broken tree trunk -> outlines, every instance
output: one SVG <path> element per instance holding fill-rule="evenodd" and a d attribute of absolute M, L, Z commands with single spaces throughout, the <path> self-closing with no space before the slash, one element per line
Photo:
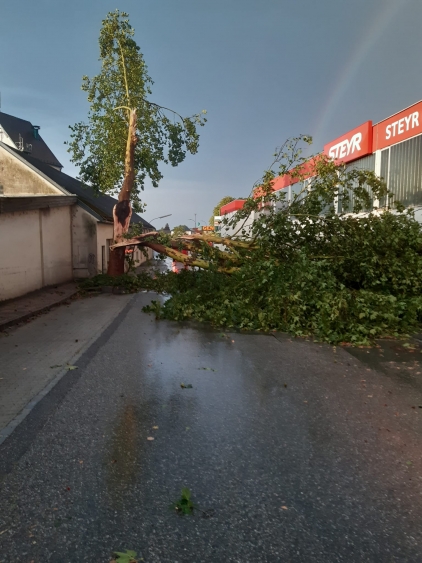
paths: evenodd
<path fill-rule="evenodd" d="M 135 178 L 134 161 L 135 146 L 137 141 L 136 132 L 136 125 L 137 119 L 136 110 L 132 109 L 130 112 L 128 133 L 125 157 L 125 169 L 123 185 L 118 197 L 118 202 L 113 209 L 113 237 L 114 243 L 121 243 L 124 239 L 124 234 L 128 233 L 132 213 L 132 209 L 130 201 L 131 192 L 133 188 Z M 125 247 L 119 247 L 110 249 L 110 254 L 108 268 L 108 275 L 113 276 L 124 275 L 125 257 Z"/>
<path fill-rule="evenodd" d="M 174 240 L 170 242 L 170 247 L 155 241 L 153 239 L 159 236 L 160 233 L 156 232 L 150 232 L 124 241 L 113 246 L 113 249 L 125 248 L 136 244 L 139 246 L 145 246 L 150 248 L 161 254 L 166 255 L 174 260 L 181 262 L 189 266 L 205 269 L 210 269 L 211 265 L 209 261 L 202 259 L 193 253 L 192 255 L 183 254 L 178 248 L 178 241 Z M 226 266 L 222 265 L 217 270 L 223 273 L 232 274 L 239 268 L 233 266 L 233 257 L 224 252 L 220 252 L 223 258 L 227 259 L 230 264 Z M 196 248 L 192 248 L 191 242 L 189 240 L 184 246 L 195 252 Z"/>

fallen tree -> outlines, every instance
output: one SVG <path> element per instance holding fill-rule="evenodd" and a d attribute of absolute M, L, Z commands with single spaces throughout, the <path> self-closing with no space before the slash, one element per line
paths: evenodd
<path fill-rule="evenodd" d="M 134 30 L 129 23 L 128 14 L 118 10 L 108 13 L 102 24 L 99 39 L 101 72 L 92 78 L 83 76 L 82 90 L 87 91 L 89 104 L 88 123 L 80 122 L 70 127 L 71 133 L 68 149 L 72 156 L 71 161 L 80 168 L 79 178 L 101 193 L 118 194 L 118 200 L 113 210 L 113 240 L 120 243 L 128 233 L 133 209 L 140 213 L 145 207 L 140 198 L 146 179 L 150 179 L 153 186 L 157 188 L 162 177 L 159 167 L 160 163 L 177 166 L 184 161 L 187 153 L 196 154 L 199 146 L 199 127 L 204 125 L 206 111 L 186 118 L 175 111 L 148 100 L 152 85 L 143 56 L 134 39 Z M 125 256 L 123 247 L 115 247 L 110 254 L 107 273 L 113 277 L 124 274 Z"/>
<path fill-rule="evenodd" d="M 366 344 L 381 336 L 398 336 L 417 330 L 422 316 L 422 230 L 411 210 L 405 210 L 373 172 L 358 170 L 335 163 L 322 156 L 306 161 L 300 157 L 298 139 L 279 150 L 275 161 L 281 175 L 289 174 L 294 180 L 294 196 L 288 201 L 284 190 L 274 193 L 273 186 L 278 173 L 271 169 L 266 171 L 261 182 L 256 185 L 244 206 L 224 227 L 234 235 L 220 237 L 215 234 L 184 235 L 172 238 L 159 233 L 149 233 L 126 240 L 115 247 L 130 245 L 146 246 L 194 268 L 177 274 L 157 274 L 155 281 L 142 275 L 138 281 L 145 287 L 169 293 L 172 297 L 163 304 L 155 302 L 148 308 L 158 316 L 179 320 L 189 318 L 231 328 L 266 331 L 286 331 L 299 336 L 309 335 L 332 343 L 347 341 L 357 344 Z M 255 218 L 250 229 L 244 227 L 252 212 Z M 182 253 L 185 248 L 190 252 L 188 256 Z"/>

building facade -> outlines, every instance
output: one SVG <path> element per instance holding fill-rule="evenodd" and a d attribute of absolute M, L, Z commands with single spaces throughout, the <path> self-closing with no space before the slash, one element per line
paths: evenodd
<path fill-rule="evenodd" d="M 25 152 L 0 142 L 0 301 L 12 299 L 41 288 L 95 275 L 107 271 L 110 247 L 113 241 L 113 225 L 112 212 L 117 200 L 107 195 L 94 193 L 92 189 L 50 165 L 37 159 Z M 152 257 L 152 250 L 145 256 L 137 247 L 128 251 L 135 264 L 139 264 Z M 143 232 L 154 230 L 153 226 L 133 212 L 131 222 L 141 224 Z"/>
<path fill-rule="evenodd" d="M 372 171 L 385 180 L 389 191 L 393 192 L 396 199 L 400 201 L 407 207 L 415 207 L 415 217 L 422 222 L 422 100 L 373 125 L 372 121 L 367 121 L 350 131 L 326 144 L 323 153 L 337 161 L 345 163 L 349 169 L 363 169 Z M 302 188 L 301 184 L 293 182 L 285 175 L 274 180 L 274 191 L 285 190 L 288 202 Z M 236 200 L 221 208 L 221 215 L 230 217 L 243 206 L 243 200 Z M 254 220 L 251 216 L 248 225 Z"/>

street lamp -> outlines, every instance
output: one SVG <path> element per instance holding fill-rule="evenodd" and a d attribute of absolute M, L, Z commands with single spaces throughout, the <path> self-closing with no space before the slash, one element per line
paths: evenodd
<path fill-rule="evenodd" d="M 157 217 L 147 222 L 153 223 L 151 222 L 157 219 L 161 219 L 172 215 L 173 214 L 168 214 L 163 216 Z"/>
<path fill-rule="evenodd" d="M 187 219 L 190 221 L 194 221 L 195 225 L 195 229 L 197 226 L 197 223 L 196 218 L 197 214 L 195 214 L 195 220 L 193 219 Z M 202 224 L 206 224 L 207 222 L 203 220 L 200 220 L 204 223 Z M 199 223 L 198 223 L 199 226 L 201 224 Z"/>

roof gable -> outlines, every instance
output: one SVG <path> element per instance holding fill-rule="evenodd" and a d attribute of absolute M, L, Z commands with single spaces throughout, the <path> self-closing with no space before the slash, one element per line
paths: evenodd
<path fill-rule="evenodd" d="M 92 210 L 95 214 L 100 216 L 105 221 L 113 221 L 113 209 L 118 200 L 108 195 L 100 193 L 98 195 L 93 188 L 84 184 L 80 181 L 34 158 L 30 155 L 20 153 L 19 156 L 50 179 L 56 184 L 68 192 L 77 196 L 79 200 L 85 204 L 85 206 Z M 147 229 L 153 229 L 155 228 L 137 214 L 132 212 L 131 223 L 142 223 L 143 227 Z"/>
<path fill-rule="evenodd" d="M 0 175 L 1 195 L 10 197 L 35 196 L 41 196 L 50 195 L 54 196 L 67 195 L 71 195 L 65 189 L 39 170 L 33 166 L 22 157 L 22 153 L 8 145 L 0 142 Z M 45 164 L 46 167 L 52 169 L 51 167 Z"/>
<path fill-rule="evenodd" d="M 40 135 L 38 131 L 39 126 L 33 126 L 30 122 L 10 115 L 0 111 L 0 126 L 18 149 L 29 152 L 35 158 L 50 165 L 62 169 L 62 165 L 55 156 Z M 5 136 L 3 140 L 0 132 L 0 140 L 8 144 L 8 140 Z"/>

